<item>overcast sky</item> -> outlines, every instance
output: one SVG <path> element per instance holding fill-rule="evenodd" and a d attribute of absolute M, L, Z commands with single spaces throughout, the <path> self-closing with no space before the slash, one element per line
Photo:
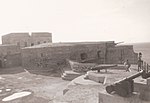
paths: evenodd
<path fill-rule="evenodd" d="M 0 36 L 8 33 L 15 32 L 53 32 L 53 42 L 74 41 L 104 41 L 113 40 L 117 42 L 121 41 L 128 42 L 150 42 L 150 0 L 0 0 Z"/>

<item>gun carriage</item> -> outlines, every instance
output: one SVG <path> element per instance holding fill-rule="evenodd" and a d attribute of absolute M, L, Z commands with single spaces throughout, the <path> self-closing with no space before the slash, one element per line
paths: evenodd
<path fill-rule="evenodd" d="M 129 97 L 133 94 L 134 88 L 134 80 L 132 79 L 138 78 L 136 77 L 143 76 L 141 77 L 145 79 L 149 77 L 150 77 L 150 72 L 146 73 L 145 70 L 141 70 L 141 71 L 137 73 L 125 78 L 114 83 L 110 85 L 106 86 L 106 89 L 107 93 L 111 94 L 114 93 L 115 93 L 123 97 Z"/>

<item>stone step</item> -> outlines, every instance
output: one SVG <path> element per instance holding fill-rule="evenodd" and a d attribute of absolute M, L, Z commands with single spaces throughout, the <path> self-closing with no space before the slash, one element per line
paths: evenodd
<path fill-rule="evenodd" d="M 65 71 L 64 73 L 68 75 L 79 75 L 79 76 L 83 74 L 84 73 L 79 73 L 72 71 Z"/>
<path fill-rule="evenodd" d="M 83 74 L 71 74 L 63 73 L 64 76 L 73 76 L 74 77 L 82 75 Z"/>
<path fill-rule="evenodd" d="M 72 71 L 65 71 L 62 76 L 62 79 L 67 80 L 72 80 L 76 78 L 77 77 L 82 75 L 83 74 Z"/>
<path fill-rule="evenodd" d="M 64 77 L 69 78 L 75 78 L 81 75 L 65 75 L 67 74 L 63 75 Z"/>

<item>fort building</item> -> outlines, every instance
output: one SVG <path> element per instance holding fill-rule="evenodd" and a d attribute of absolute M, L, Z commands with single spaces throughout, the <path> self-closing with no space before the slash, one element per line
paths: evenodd
<path fill-rule="evenodd" d="M 93 42 L 70 42 L 52 43 L 52 37 L 51 33 L 44 33 L 38 32 L 40 33 L 32 33 L 31 36 L 27 33 L 12 33 L 2 36 L 2 45 L 0 45 L 0 68 L 7 68 L 17 66 L 24 66 L 22 67 L 32 73 L 31 70 L 35 71 L 37 70 L 39 75 L 44 70 L 49 73 L 56 74 L 60 67 L 61 68 L 68 67 L 68 59 L 73 61 L 82 62 L 78 64 L 91 63 L 104 64 L 106 67 L 105 72 L 103 71 L 98 73 L 95 71 L 89 71 L 84 75 L 78 72 L 72 71 L 65 72 L 69 79 L 74 79 L 67 86 L 63 91 L 63 95 L 57 97 L 51 100 L 55 102 L 64 101 L 62 102 L 69 101 L 75 101 L 80 100 L 78 101 L 86 100 L 85 103 L 106 103 L 110 102 L 114 103 L 118 102 L 119 103 L 149 103 L 150 99 L 149 100 L 150 94 L 150 87 L 149 89 L 150 79 L 147 78 L 150 77 L 149 73 L 144 72 L 149 69 L 149 65 L 144 63 L 145 64 L 143 68 L 146 68 L 142 71 L 138 72 L 134 70 L 130 72 L 124 72 L 124 69 L 121 69 L 121 66 L 118 65 L 119 69 L 115 68 L 111 68 L 108 73 L 106 68 L 113 64 L 123 64 L 127 60 L 132 64 L 136 64 L 138 59 L 138 54 L 133 51 L 133 45 L 119 45 L 113 41 Z M 18 79 L 22 78 L 17 74 Z M 132 65 L 133 69 L 137 65 Z M 80 77 L 76 78 L 76 75 Z M 37 76 L 36 79 L 40 79 Z M 135 84 L 133 80 L 133 79 L 135 79 Z M 142 79 L 148 79 L 146 81 Z M 60 93 L 61 88 L 58 92 Z M 80 67 L 75 66 L 80 69 Z M 85 65 L 82 67 L 85 68 Z M 60 74 L 60 70 L 58 73 Z M 136 78 L 140 76 L 140 78 Z"/>
<path fill-rule="evenodd" d="M 12 33 L 2 36 L 2 45 L 0 46 L 1 50 L 0 60 L 1 67 L 8 67 L 17 66 L 19 65 L 27 68 L 31 68 L 54 69 L 59 68 L 59 66 L 67 66 L 67 64 L 66 60 L 69 59 L 81 62 L 84 61 L 88 60 L 92 62 L 96 62 L 100 64 L 122 63 L 127 59 L 132 63 L 137 63 L 137 53 L 134 52 L 133 47 L 132 45 L 117 45 L 114 41 L 94 42 L 72 42 L 56 43 L 52 43 L 52 34 L 47 32 L 34 32 L 29 35 L 29 33 Z M 6 61 L 7 59 L 7 63 L 5 63 Z"/>

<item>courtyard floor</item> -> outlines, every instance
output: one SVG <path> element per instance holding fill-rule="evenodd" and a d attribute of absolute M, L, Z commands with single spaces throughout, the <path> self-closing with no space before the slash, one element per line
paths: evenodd
<path fill-rule="evenodd" d="M 25 70 L 21 67 L 16 67 L 18 68 L 13 68 L 5 69 L 5 68 L 0 70 L 0 103 L 51 103 L 51 102 L 55 97 L 57 95 L 62 95 L 62 91 L 69 82 L 70 81 L 65 81 L 60 78 L 61 77 L 56 77 L 46 76 L 42 75 L 32 74 Z M 31 93 L 27 96 L 26 96 L 19 98 L 9 100 L 5 100 L 8 98 L 5 98 L 15 93 L 20 93 L 22 92 L 26 92 Z"/>
<path fill-rule="evenodd" d="M 101 91 L 105 90 L 105 85 L 92 83 L 87 80 L 83 80 L 79 77 L 72 81 L 67 81 L 63 80 L 59 77 L 49 76 L 34 74 L 29 73 L 27 70 L 21 67 L 16 67 L 18 68 L 13 68 L 5 69 L 7 68 L 1 69 L 0 70 L 0 103 L 98 103 L 98 92 Z M 127 72 L 123 69 L 119 70 L 119 69 L 112 70 L 108 70 L 108 73 L 105 73 L 105 71 L 102 71 L 99 75 L 103 76 L 107 76 L 106 85 L 108 82 L 108 84 L 116 81 L 126 77 L 132 75 L 137 72 L 136 66 L 132 66 L 131 70 L 133 71 L 131 72 Z M 11 95 L 15 96 L 15 93 L 22 93 L 22 91 L 30 95 L 14 99 L 12 99 Z M 68 90 L 63 96 L 63 90 L 67 88 L 69 88 L 69 92 Z"/>

